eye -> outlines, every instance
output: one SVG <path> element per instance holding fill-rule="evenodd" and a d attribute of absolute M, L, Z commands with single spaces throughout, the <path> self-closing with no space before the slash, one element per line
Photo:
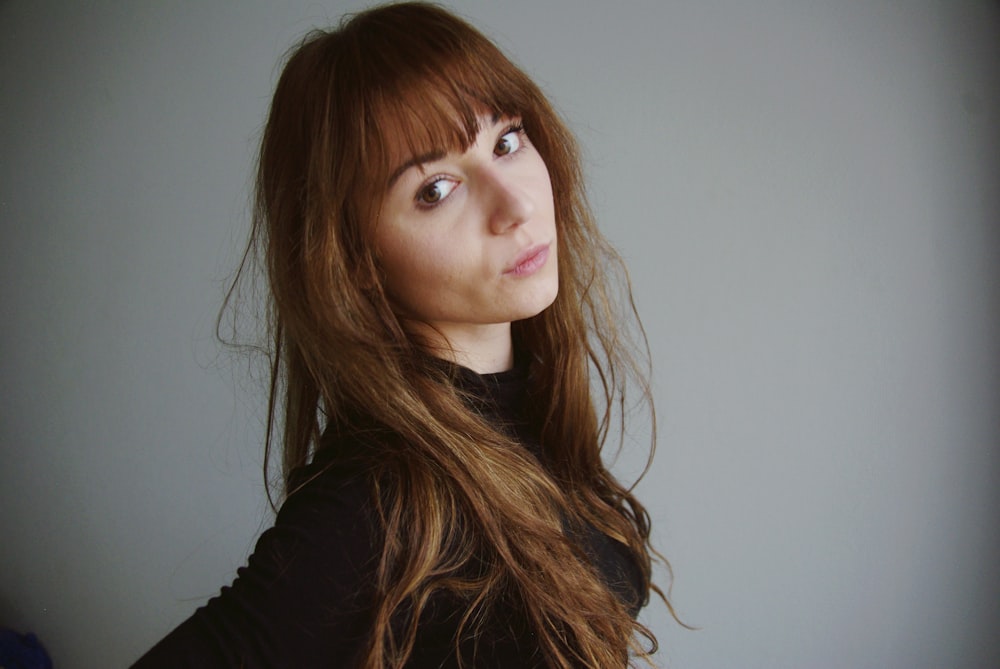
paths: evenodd
<path fill-rule="evenodd" d="M 494 148 L 495 155 L 500 156 L 510 155 L 517 152 L 522 147 L 522 138 L 523 128 L 518 125 L 509 128 L 499 139 Z"/>
<path fill-rule="evenodd" d="M 457 182 L 450 179 L 442 178 L 436 178 L 421 188 L 418 192 L 416 198 L 419 205 L 427 207 L 436 205 L 446 198 L 457 187 Z"/>

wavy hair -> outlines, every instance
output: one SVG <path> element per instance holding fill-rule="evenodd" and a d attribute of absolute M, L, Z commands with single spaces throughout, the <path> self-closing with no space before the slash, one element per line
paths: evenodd
<path fill-rule="evenodd" d="M 627 390 L 648 406 L 655 441 L 655 419 L 648 382 L 648 353 L 623 264 L 596 227 L 587 202 L 576 141 L 538 87 L 487 38 L 458 17 L 434 5 L 402 2 L 348 16 L 336 30 L 312 32 L 290 53 L 277 85 L 260 147 L 253 231 L 236 283 L 255 260 L 262 263 L 268 277 L 271 376 L 264 472 L 280 437 L 285 495 L 295 495 L 297 473 L 323 447 L 336 462 L 338 440 L 320 440 L 325 428 L 363 440 L 375 425 L 380 436 L 364 440 L 372 471 L 373 494 L 385 539 L 377 565 L 375 615 L 365 658 L 365 667 L 402 667 L 414 647 L 419 617 L 431 595 L 444 590 L 463 604 L 460 635 L 474 635 L 500 601 L 516 603 L 550 667 L 616 667 L 656 651 L 655 636 L 627 612 L 647 602 L 651 591 L 668 600 L 651 581 L 650 523 L 646 510 L 606 469 L 601 452 L 613 431 L 623 437 Z M 553 304 L 537 316 L 512 324 L 516 347 L 530 362 L 530 388 L 545 464 L 473 412 L 447 372 L 405 328 L 393 310 L 371 236 L 396 158 L 436 151 L 464 151 L 474 142 L 482 114 L 517 117 L 549 170 L 555 204 L 560 290 Z M 639 602 L 619 602 L 566 531 L 587 522 L 630 548 L 644 576 Z"/>

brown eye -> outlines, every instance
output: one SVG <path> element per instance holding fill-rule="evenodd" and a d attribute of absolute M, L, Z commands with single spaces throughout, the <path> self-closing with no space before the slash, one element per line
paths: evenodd
<path fill-rule="evenodd" d="M 434 204 L 441 200 L 442 195 L 441 190 L 436 182 L 428 186 L 421 190 L 419 197 L 420 201 L 426 204 Z"/>
<path fill-rule="evenodd" d="M 521 147 L 521 138 L 518 129 L 512 129 L 505 133 L 499 140 L 495 146 L 494 151 L 495 155 L 502 156 L 514 153 Z"/>
<path fill-rule="evenodd" d="M 449 178 L 437 178 L 419 189 L 416 195 L 416 200 L 418 205 L 429 208 L 437 205 L 447 198 L 457 186 L 458 182 Z"/>

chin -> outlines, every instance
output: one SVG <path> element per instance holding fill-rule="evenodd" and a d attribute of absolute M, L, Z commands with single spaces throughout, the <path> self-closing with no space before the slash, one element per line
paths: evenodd
<path fill-rule="evenodd" d="M 530 304 L 525 305 L 521 316 L 513 320 L 524 320 L 539 315 L 554 303 L 558 295 L 558 286 L 556 285 L 550 290 L 537 294 Z"/>

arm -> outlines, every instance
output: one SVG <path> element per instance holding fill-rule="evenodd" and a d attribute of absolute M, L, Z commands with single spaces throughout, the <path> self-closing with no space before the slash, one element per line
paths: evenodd
<path fill-rule="evenodd" d="M 281 508 L 274 526 L 261 535 L 247 565 L 238 571 L 238 578 L 144 655 L 132 669 L 195 667 L 294 667 L 302 669 L 312 666 L 351 665 L 367 644 L 372 598 L 368 589 L 380 549 L 370 499 L 368 477 L 358 473 L 346 475 L 330 469 L 290 496 Z"/>

